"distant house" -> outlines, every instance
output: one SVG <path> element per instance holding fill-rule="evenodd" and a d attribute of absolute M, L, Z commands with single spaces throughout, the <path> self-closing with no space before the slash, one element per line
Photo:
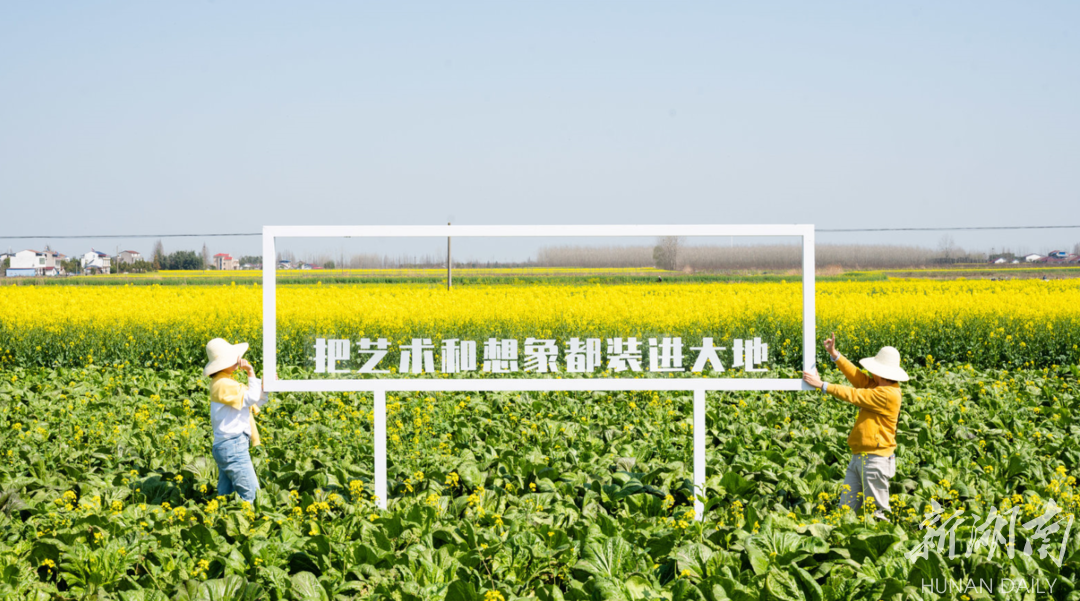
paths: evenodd
<path fill-rule="evenodd" d="M 48 249 L 41 251 L 27 249 L 15 253 L 11 258 L 8 271 L 10 276 L 34 276 L 47 275 L 52 276 L 62 274 L 63 268 L 61 263 L 65 257 L 60 253 Z"/>
<path fill-rule="evenodd" d="M 84 274 L 109 274 L 111 271 L 111 259 L 106 253 L 92 249 L 80 257 L 80 265 Z"/>
<path fill-rule="evenodd" d="M 226 253 L 219 253 L 213 256 L 215 268 L 219 270 L 237 270 L 239 267 L 239 261 Z"/>
<path fill-rule="evenodd" d="M 1031 253 L 1033 254 L 1026 255 L 1024 258 L 1025 261 L 1030 263 L 1037 262 L 1044 258 L 1043 256 L 1035 253 Z"/>
<path fill-rule="evenodd" d="M 284 270 L 293 269 L 292 261 L 287 260 L 281 260 L 278 264 L 278 269 Z"/>
<path fill-rule="evenodd" d="M 126 250 L 120 252 L 116 257 L 117 264 L 133 264 L 137 261 L 142 261 L 143 259 L 141 254 L 136 251 L 130 250 Z"/>
<path fill-rule="evenodd" d="M 1008 260 L 1004 257 L 999 257 L 992 262 L 994 264 L 1003 264 L 1008 263 Z"/>
<path fill-rule="evenodd" d="M 304 262 L 299 265 L 299 269 L 304 270 L 316 270 L 323 268 L 319 266 L 314 264 Z"/>

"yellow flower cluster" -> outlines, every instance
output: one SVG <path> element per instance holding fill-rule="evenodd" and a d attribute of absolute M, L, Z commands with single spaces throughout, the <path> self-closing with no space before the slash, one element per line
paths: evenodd
<path fill-rule="evenodd" d="M 364 493 L 364 484 L 362 480 L 357 479 L 350 481 L 349 486 L 350 497 L 354 502 L 360 500 Z"/>

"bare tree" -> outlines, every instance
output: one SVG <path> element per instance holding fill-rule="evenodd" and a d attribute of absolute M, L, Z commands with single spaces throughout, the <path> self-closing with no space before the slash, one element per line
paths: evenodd
<path fill-rule="evenodd" d="M 546 267 L 624 268 L 641 267 L 653 267 L 656 263 L 653 257 L 653 248 L 642 246 L 579 246 L 566 245 L 541 247 L 538 251 L 536 264 Z"/>
<path fill-rule="evenodd" d="M 953 237 L 948 234 L 944 234 L 939 241 L 939 250 L 943 259 L 947 262 L 951 262 L 953 259 L 957 249 Z"/>
<path fill-rule="evenodd" d="M 690 266 L 695 271 L 774 270 L 798 269 L 802 262 L 801 244 L 738 245 L 678 245 L 675 257 L 678 267 Z M 913 246 L 889 245 L 817 244 L 815 251 L 818 266 L 835 266 L 845 269 L 892 269 L 925 266 L 940 260 L 940 254 L 934 249 Z M 537 254 L 537 265 L 545 267 L 585 267 L 594 268 L 617 267 L 648 267 L 659 265 L 654 256 L 657 247 L 639 246 L 568 246 L 542 247 Z M 963 251 L 956 251 L 953 255 L 958 259 Z"/>
<path fill-rule="evenodd" d="M 657 243 L 653 251 L 653 257 L 656 267 L 669 270 L 676 270 L 678 265 L 679 249 L 681 238 L 677 236 L 666 236 L 658 238 Z"/>
<path fill-rule="evenodd" d="M 209 251 L 207 246 L 204 242 L 201 253 L 203 264 L 203 268 L 205 269 L 209 268 L 210 264 L 211 264 Z"/>
<path fill-rule="evenodd" d="M 165 262 L 165 255 L 162 241 L 159 239 L 154 243 L 152 254 L 152 262 L 154 270 L 160 270 Z"/>

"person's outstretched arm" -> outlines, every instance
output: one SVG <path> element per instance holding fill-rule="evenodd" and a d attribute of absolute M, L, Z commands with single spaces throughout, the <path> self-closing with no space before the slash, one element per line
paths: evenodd
<path fill-rule="evenodd" d="M 871 377 L 866 374 L 846 358 L 841 355 L 836 359 L 836 366 L 844 375 L 854 388 L 863 389 L 870 388 L 873 383 Z"/>
<path fill-rule="evenodd" d="M 885 415 L 890 415 L 890 410 L 893 404 L 888 391 L 880 387 L 869 388 L 865 387 L 860 388 L 836 384 L 829 384 L 821 380 L 815 371 L 803 371 L 803 379 L 807 384 L 839 399 L 861 408 L 876 412 Z"/>
<path fill-rule="evenodd" d="M 841 385 L 828 385 L 826 390 L 827 394 L 860 408 L 884 415 L 889 415 L 894 403 L 885 388 L 859 388 Z"/>
<path fill-rule="evenodd" d="M 874 381 L 859 369 L 852 363 L 840 354 L 835 345 L 835 333 L 832 333 L 831 337 L 824 340 L 823 345 L 830 357 L 854 388 L 869 388 Z"/>

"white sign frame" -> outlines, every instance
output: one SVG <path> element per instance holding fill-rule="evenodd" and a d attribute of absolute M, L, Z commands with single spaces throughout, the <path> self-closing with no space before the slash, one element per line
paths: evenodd
<path fill-rule="evenodd" d="M 800 379 L 760 378 L 650 378 L 632 379 L 610 378 L 566 379 L 545 378 L 525 379 L 408 379 L 404 378 L 382 379 L 277 380 L 276 242 L 278 238 L 417 237 L 443 238 L 460 237 L 597 237 L 720 236 L 745 237 L 777 236 L 800 237 L 802 241 L 802 288 L 803 370 L 811 370 L 816 364 L 815 277 L 815 227 L 810 224 L 787 225 L 601 225 L 485 226 L 263 226 L 263 389 L 269 392 L 372 392 L 374 396 L 374 463 L 376 504 L 386 509 L 386 392 L 490 391 L 692 391 L 694 395 L 693 420 L 695 519 L 703 520 L 705 480 L 705 391 L 789 391 L 812 390 Z"/>

